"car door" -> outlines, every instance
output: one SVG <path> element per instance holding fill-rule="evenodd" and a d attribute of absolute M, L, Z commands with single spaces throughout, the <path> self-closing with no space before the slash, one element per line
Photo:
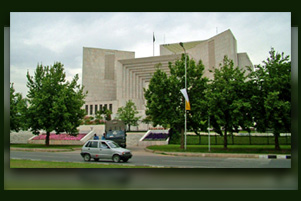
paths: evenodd
<path fill-rule="evenodd" d="M 107 142 L 101 142 L 99 143 L 100 151 L 101 158 L 107 159 L 111 159 L 113 154 L 113 152 L 110 148 L 106 143 Z"/>
<path fill-rule="evenodd" d="M 87 152 L 89 152 L 92 158 L 98 158 L 99 154 L 98 141 L 91 141 L 89 145 L 88 143 L 87 149 Z"/>

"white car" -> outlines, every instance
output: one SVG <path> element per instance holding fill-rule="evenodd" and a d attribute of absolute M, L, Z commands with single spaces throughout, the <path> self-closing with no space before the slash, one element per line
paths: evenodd
<path fill-rule="evenodd" d="M 81 151 L 81 155 L 85 161 L 90 161 L 92 157 L 96 162 L 100 159 L 111 159 L 115 162 L 120 162 L 121 159 L 123 162 L 127 162 L 132 156 L 131 151 L 127 149 L 122 148 L 116 143 L 110 140 L 88 140 L 83 146 Z"/>

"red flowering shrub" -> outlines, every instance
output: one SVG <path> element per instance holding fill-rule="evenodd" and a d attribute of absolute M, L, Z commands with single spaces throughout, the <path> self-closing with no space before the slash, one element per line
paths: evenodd
<path fill-rule="evenodd" d="M 63 133 L 65 134 L 60 134 L 50 133 L 50 140 L 78 140 L 78 141 L 82 139 L 86 134 L 81 133 L 76 135 L 77 136 L 73 136 L 68 134 Z M 44 133 L 42 134 L 41 134 L 33 138 L 33 140 L 45 140 L 46 138 L 46 134 Z"/>

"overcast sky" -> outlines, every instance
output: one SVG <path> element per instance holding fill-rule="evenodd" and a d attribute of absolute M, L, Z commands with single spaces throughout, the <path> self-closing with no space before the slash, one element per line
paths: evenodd
<path fill-rule="evenodd" d="M 79 74 L 81 84 L 82 76 L 82 61 L 83 47 L 90 47 L 131 51 L 135 52 L 136 58 L 153 56 L 153 31 L 156 39 L 155 44 L 155 56 L 159 56 L 159 45 L 166 43 L 175 43 L 209 39 L 215 35 L 224 31 L 230 29 L 234 35 L 237 41 L 237 48 L 238 52 L 247 52 L 253 64 L 261 64 L 269 55 L 269 51 L 273 46 L 277 52 L 283 52 L 287 55 L 291 55 L 291 13 L 287 12 L 240 12 L 220 12 L 200 13 L 184 12 L 176 13 L 162 12 L 158 13 L 154 12 L 148 13 L 141 12 L 129 13 L 71 13 L 73 12 L 61 13 L 57 12 L 49 13 L 13 12 L 10 16 L 10 82 L 14 84 L 16 91 L 22 93 L 24 97 L 27 93 L 26 81 L 27 83 L 26 74 L 28 70 L 32 76 L 38 63 L 45 65 L 53 65 L 54 62 L 59 61 L 64 64 L 67 76 L 67 80 L 71 80 L 75 74 Z"/>

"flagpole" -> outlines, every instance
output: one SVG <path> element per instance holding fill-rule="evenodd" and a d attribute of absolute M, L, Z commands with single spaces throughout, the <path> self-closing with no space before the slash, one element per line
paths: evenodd
<path fill-rule="evenodd" d="M 187 92 L 187 59 L 186 48 L 185 50 L 184 46 L 182 42 L 180 42 L 180 46 L 184 49 L 185 57 L 185 89 Z M 185 116 L 184 131 L 184 148 L 186 151 L 187 137 L 186 139 L 187 125 L 187 117 L 186 104 L 186 100 L 185 103 Z"/>

